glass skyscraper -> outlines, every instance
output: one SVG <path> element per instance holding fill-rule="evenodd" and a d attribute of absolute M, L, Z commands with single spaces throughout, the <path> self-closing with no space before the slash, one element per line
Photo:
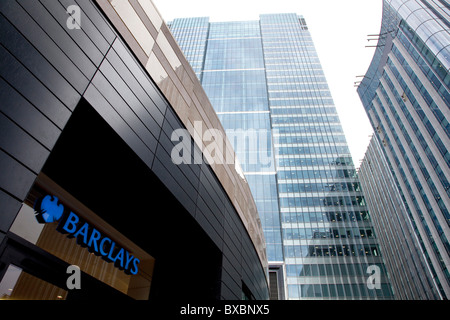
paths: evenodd
<path fill-rule="evenodd" d="M 363 80 L 359 86 L 358 91 L 394 179 L 396 186 L 404 203 L 406 216 L 400 210 L 392 213 L 398 216 L 387 221 L 394 228 L 398 226 L 397 220 L 406 221 L 414 237 L 427 265 L 427 288 L 431 284 L 428 296 L 446 299 L 450 297 L 450 169 L 450 110 L 450 17 L 448 1 L 412 0 L 389 0 L 383 2 L 383 18 L 376 51 L 371 64 Z M 373 183 L 370 179 L 364 179 L 370 188 Z M 396 258 L 387 257 L 389 266 Z M 409 251 L 401 246 L 397 250 Z"/>
<path fill-rule="evenodd" d="M 364 192 L 375 230 L 377 231 L 378 238 L 384 257 L 385 266 L 391 276 L 391 283 L 397 299 L 406 300 L 433 300 L 440 299 L 437 283 L 433 278 L 422 247 L 423 243 L 419 242 L 412 222 L 409 218 L 406 206 L 396 184 L 390 167 L 383 153 L 383 147 L 375 134 L 372 138 L 358 172 L 359 179 Z"/>
<path fill-rule="evenodd" d="M 295 14 L 265 14 L 256 21 L 228 22 L 209 22 L 209 18 L 180 18 L 169 23 L 171 30 L 202 84 L 235 150 L 256 202 L 265 235 L 270 269 L 271 281 L 279 280 L 280 292 L 274 292 L 271 298 L 302 299 L 392 299 L 393 295 L 375 234 L 336 109 L 304 18 Z M 372 276 L 381 276 L 372 281 Z"/>

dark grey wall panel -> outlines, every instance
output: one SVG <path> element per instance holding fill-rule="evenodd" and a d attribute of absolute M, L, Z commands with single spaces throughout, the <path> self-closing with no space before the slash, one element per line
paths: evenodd
<path fill-rule="evenodd" d="M 16 214 L 19 210 L 22 204 L 22 202 L 15 199 L 8 194 L 0 190 L 0 237 L 2 236 L 2 232 L 6 233 L 9 229 L 13 222 L 16 217 Z"/>
<path fill-rule="evenodd" d="M 178 142 L 171 141 L 170 137 L 171 137 L 173 131 L 184 127 L 176 117 L 173 110 L 167 108 L 161 134 L 159 138 L 159 143 L 156 156 L 161 164 L 165 167 L 168 172 L 183 191 L 179 194 L 182 196 L 185 194 L 190 198 L 187 200 L 195 205 L 198 197 L 198 190 L 200 182 L 200 169 L 198 165 L 183 164 L 179 165 L 174 164 L 171 157 L 171 153 L 173 148 Z M 187 141 L 187 142 L 193 151 L 195 147 L 192 141 Z M 189 209 L 192 215 L 194 215 L 196 209 L 194 206 Z M 156 172 L 158 171 L 154 166 L 153 170 Z M 191 160 L 193 160 L 193 152 L 191 155 Z"/>
<path fill-rule="evenodd" d="M 221 290 L 221 299 L 224 300 L 241 300 L 242 298 L 242 296 L 237 294 L 230 289 L 226 284 L 223 284 Z"/>
<path fill-rule="evenodd" d="M 196 206 L 194 201 L 189 197 L 185 190 L 180 187 L 178 183 L 167 170 L 164 166 L 162 162 L 157 158 L 155 158 L 154 163 L 152 169 L 158 177 L 174 195 L 184 206 L 189 213 L 193 216 L 195 215 Z"/>
<path fill-rule="evenodd" d="M 101 66 L 102 73 L 97 73 L 95 77 L 93 78 L 92 83 L 96 88 L 105 98 L 114 109 L 130 127 L 150 151 L 155 152 L 157 144 L 156 137 L 151 134 L 148 129 L 142 121 L 133 111 L 122 98 L 108 79 L 110 76 L 112 81 L 116 75 L 108 68 Z"/>
<path fill-rule="evenodd" d="M 252 292 L 259 293 L 263 290 L 262 286 L 261 279 L 263 279 L 260 266 L 257 262 L 257 255 L 253 248 L 253 246 L 250 241 L 245 241 L 250 251 L 247 251 L 248 255 L 245 255 L 244 250 L 243 252 L 246 259 L 243 260 L 247 262 L 243 266 L 243 280 Z M 254 276 L 259 274 L 261 277 Z"/>
<path fill-rule="evenodd" d="M 14 122 L 49 150 L 53 147 L 61 131 L 56 125 L 55 125 L 21 95 L 13 88 L 2 79 L 0 77 L 0 111 Z"/>
<path fill-rule="evenodd" d="M 99 64 L 109 49 L 111 44 L 114 40 L 115 36 L 111 29 L 107 28 L 107 25 L 104 20 L 98 18 L 95 13 L 99 14 L 96 10 L 88 13 L 83 10 L 88 7 L 85 6 L 81 8 L 81 29 L 74 32 L 68 30 L 69 36 L 82 48 L 84 48 L 84 44 L 94 52 L 95 57 L 91 58 L 96 65 Z M 61 5 L 62 6 L 58 7 L 47 5 L 54 0 L 40 0 L 59 23 L 61 25 L 67 24 L 67 8 L 71 5 L 75 3 L 73 0 L 65 1 L 60 1 Z M 99 22 L 94 22 L 100 24 L 105 26 L 103 35 L 91 20 L 94 19 Z M 98 50 L 99 54 L 95 54 L 96 50 Z M 100 59 L 98 62 L 95 58 Z M 91 5 L 89 8 L 93 8 Z"/>
<path fill-rule="evenodd" d="M 223 290 L 222 291 L 222 295 L 227 294 L 225 295 L 232 294 L 232 299 L 241 299 L 241 297 L 237 296 L 236 292 L 237 293 L 242 291 L 242 287 L 241 289 L 242 284 L 240 280 L 240 276 L 234 277 L 234 278 L 229 275 L 227 271 L 227 270 L 224 269 L 222 273 L 222 279 L 224 284 L 223 287 L 227 289 Z M 229 289 L 230 293 L 228 291 Z"/>
<path fill-rule="evenodd" d="M 84 31 L 89 32 L 95 29 L 88 29 L 90 21 L 85 17 L 81 21 L 81 29 L 71 29 L 67 28 L 67 23 L 68 17 L 67 8 L 62 5 L 56 5 L 50 4 L 55 0 L 40 0 L 42 4 L 37 1 L 35 1 L 33 6 L 27 6 L 27 10 L 34 19 L 42 26 L 44 30 L 48 30 L 49 35 L 55 42 L 60 47 L 65 51 L 71 50 L 75 50 L 75 54 L 79 54 L 86 55 L 95 67 L 99 65 L 110 46 L 104 38 L 96 37 L 97 43 L 93 42 Z M 21 0 L 20 2 L 29 1 L 27 0 Z M 100 45 L 103 50 L 98 49 Z M 64 32 L 59 31 L 62 28 Z M 90 78 L 89 73 L 87 78 Z M 66 48 L 63 46 L 69 46 Z M 94 73 L 96 68 L 94 67 Z"/>
<path fill-rule="evenodd" d="M 164 119 L 164 114 L 160 111 L 152 100 L 149 94 L 145 90 L 142 86 L 144 84 L 139 83 L 128 67 L 134 61 L 123 61 L 118 55 L 114 49 L 109 51 L 109 52 L 106 58 L 123 80 L 129 89 L 133 91 L 133 93 L 139 101 L 139 102 L 147 111 L 149 115 L 153 118 L 150 122 L 156 122 L 159 128 L 162 126 Z"/>
<path fill-rule="evenodd" d="M 0 41 L 5 48 L 18 60 L 37 78 L 50 90 L 55 94 L 58 99 L 62 101 L 65 105 L 74 106 L 79 102 L 80 95 L 61 75 L 58 71 L 56 71 L 44 57 L 27 41 L 23 37 L 4 17 L 0 16 L 0 26 L 2 30 L 0 34 Z"/>
<path fill-rule="evenodd" d="M 198 210 L 198 206 L 197 208 L 195 216 L 196 220 L 202 228 L 206 231 L 210 237 L 214 242 L 221 250 L 222 252 L 223 248 L 223 240 L 222 236 L 218 232 L 218 230 L 214 228 L 212 224 L 210 222 L 202 212 Z M 202 205 L 202 200 L 200 199 L 196 202 L 199 206 Z"/>
<path fill-rule="evenodd" d="M 186 166 L 182 167 L 174 164 L 171 158 L 170 150 L 171 152 L 171 144 L 173 147 L 173 142 L 169 140 L 165 132 L 161 132 L 160 143 L 164 143 L 159 145 L 158 145 L 155 162 L 152 168 L 153 171 L 162 178 L 172 182 L 172 186 L 178 199 L 182 199 L 188 203 L 190 213 L 194 215 L 196 208 L 196 203 L 198 196 L 198 190 L 199 178 L 198 174 Z M 174 112 L 169 110 L 168 109 L 167 113 Z"/>
<path fill-rule="evenodd" d="M 184 128 L 181 122 L 175 114 L 175 112 L 166 112 L 165 117 L 165 121 L 163 125 L 163 129 L 166 133 L 168 137 L 171 137 L 172 131 L 173 130 L 180 128 Z M 200 151 L 197 147 L 198 151 Z"/>
<path fill-rule="evenodd" d="M 52 92 L 48 89 L 14 57 L 0 45 L 0 76 L 18 91 L 28 100 L 32 103 L 44 114 L 61 129 L 62 129 L 67 122 L 71 114 L 70 110 L 59 100 L 55 96 Z"/>
<path fill-rule="evenodd" d="M 32 171 L 37 174 L 41 171 L 45 161 L 50 152 L 46 149 L 34 139 L 9 119 L 0 112 L 0 132 L 6 132 L 9 134 L 0 134 L 0 148 L 19 161 Z"/>
<path fill-rule="evenodd" d="M 242 237 L 241 230 L 239 227 L 240 223 L 242 223 L 239 217 L 235 215 L 232 214 L 234 210 L 234 207 L 231 201 L 226 201 L 225 204 L 225 209 L 228 214 L 226 216 L 226 220 L 231 228 L 232 228 L 233 233 L 234 231 L 238 237 Z"/>
<path fill-rule="evenodd" d="M 159 91 L 147 73 L 143 71 L 143 69 L 140 64 L 123 43 L 122 41 L 115 41 L 113 45 L 113 50 L 118 54 L 125 64 L 130 71 L 147 93 L 150 97 L 156 106 L 160 110 L 162 114 L 165 114 L 166 108 L 168 107 L 168 103 L 161 93 Z"/>
<path fill-rule="evenodd" d="M 122 99 L 127 104 L 129 109 L 137 117 L 130 118 L 125 119 L 128 121 L 132 121 L 135 128 L 139 128 L 139 135 L 153 152 L 156 148 L 157 138 L 158 138 L 161 130 L 160 126 L 137 98 L 127 85 L 127 79 L 122 79 L 121 75 L 119 75 L 109 61 L 105 60 L 100 67 L 100 71 L 112 85 L 119 96 L 111 94 L 111 98 L 116 99 Z M 96 79 L 97 75 L 92 82 L 97 84 Z M 112 100 L 117 104 L 117 101 Z M 147 134 L 150 132 L 151 136 Z"/>
<path fill-rule="evenodd" d="M 205 183 L 205 179 L 203 175 L 201 175 L 200 183 L 199 188 L 199 194 L 202 199 L 205 203 L 207 207 L 206 210 L 202 212 L 215 229 L 223 233 L 223 206 L 221 202 L 214 202 L 214 200 L 211 196 L 211 192 L 212 188 L 209 184 Z"/>
<path fill-rule="evenodd" d="M 115 110 L 100 92 L 91 84 L 86 91 L 85 95 L 83 96 L 124 141 L 129 145 L 138 156 L 149 166 L 153 163 L 154 155 L 143 142 L 143 141 L 138 138 L 136 134 L 124 120 Z"/>
<path fill-rule="evenodd" d="M 239 221 L 234 221 L 232 211 L 226 208 L 225 210 L 224 219 L 224 232 L 232 239 L 233 239 L 234 244 L 239 248 L 241 247 L 242 243 L 242 235 L 243 229 L 239 227 Z"/>
<path fill-rule="evenodd" d="M 0 9 L 2 13 L 35 48 L 79 91 L 77 92 L 83 92 L 87 85 L 89 77 L 95 72 L 95 68 L 91 61 L 85 56 L 75 56 L 72 51 L 65 52 L 53 41 L 17 2 L 13 1 L 0 1 Z M 60 26 L 59 31 L 65 32 Z M 30 4 L 34 2 L 30 0 Z"/>
<path fill-rule="evenodd" d="M 205 172 L 205 170 L 202 170 L 200 178 L 200 185 L 199 189 L 200 195 L 207 204 L 210 210 L 215 213 L 215 215 L 219 220 L 220 226 L 217 227 L 223 230 L 223 215 L 222 213 L 224 209 L 224 202 L 223 191 L 218 189 L 217 182 L 214 181 L 210 172 Z M 217 195 L 221 193 L 221 196 Z"/>
<path fill-rule="evenodd" d="M 76 29 L 68 29 L 66 24 L 68 16 L 66 13 L 66 19 L 58 23 L 46 8 L 45 9 L 39 1 L 19 0 L 19 3 L 35 22 L 37 28 L 46 34 L 58 48 L 60 48 L 83 73 L 86 77 L 88 79 L 92 77 L 96 70 L 96 66 L 101 62 L 102 58 L 99 52 L 91 42 L 89 46 L 84 42 L 82 49 L 77 45 L 69 35 L 69 33 L 74 34 L 82 34 Z M 51 6 L 47 6 L 52 12 L 58 14 L 62 11 L 64 12 L 65 8 L 57 2 L 53 2 Z"/>
<path fill-rule="evenodd" d="M 82 16 L 83 29 L 88 35 L 91 40 L 98 46 L 102 53 L 106 54 L 109 48 L 103 48 L 98 44 L 102 42 L 101 38 L 105 39 L 108 44 L 112 44 L 117 36 L 113 29 L 107 21 L 107 20 L 95 5 L 94 6 L 90 0 L 59 0 L 60 3 L 66 8 L 74 4 L 78 5 L 82 11 Z M 90 21 L 83 21 L 86 18 Z M 52 0 L 46 0 L 50 2 Z M 87 25 L 83 24 L 86 22 Z"/>
<path fill-rule="evenodd" d="M 242 259 L 237 259 L 234 255 L 230 254 L 230 251 L 227 245 L 224 245 L 223 252 L 224 256 L 224 260 L 228 261 L 230 266 L 226 269 L 229 274 L 235 279 L 239 279 L 239 281 L 242 277 L 243 269 Z M 225 239 L 228 240 L 230 239 Z"/>
<path fill-rule="evenodd" d="M 193 166 L 189 164 L 185 164 L 181 164 L 176 166 L 176 170 L 180 170 L 182 173 L 190 183 L 192 188 L 198 191 L 199 183 L 200 168 L 197 166 Z M 174 146 L 174 142 L 170 140 L 169 136 L 166 133 L 170 127 L 167 121 L 164 124 L 163 130 L 160 135 L 159 140 L 160 145 L 164 150 L 166 154 L 165 158 L 171 157 L 172 150 Z M 187 148 L 192 146 L 192 142 L 190 141 L 186 145 L 186 149 Z M 167 159 L 171 162 L 173 160 Z"/>
<path fill-rule="evenodd" d="M 224 239 L 225 243 L 224 248 L 223 250 L 228 259 L 237 265 L 241 265 L 243 263 L 242 258 L 242 243 L 241 239 L 238 239 L 234 237 L 230 237 L 229 233 L 225 232 L 224 235 Z"/>
<path fill-rule="evenodd" d="M 0 166 L 1 170 L 0 181 L 0 188 L 6 191 L 11 194 L 18 199 L 25 199 L 28 192 L 36 177 L 37 176 L 24 166 L 20 164 L 17 160 L 13 158 L 1 150 L 0 151 Z"/>

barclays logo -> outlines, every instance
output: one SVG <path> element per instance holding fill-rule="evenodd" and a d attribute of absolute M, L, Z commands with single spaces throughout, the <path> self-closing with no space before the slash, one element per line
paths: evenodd
<path fill-rule="evenodd" d="M 139 259 L 135 257 L 128 251 L 121 247 L 111 238 L 105 235 L 94 226 L 83 220 L 80 216 L 73 212 L 66 210 L 64 206 L 57 197 L 51 195 L 47 195 L 35 201 L 34 209 L 36 213 L 36 219 L 40 224 L 59 222 L 56 230 L 62 234 L 66 234 L 68 238 L 75 238 L 78 245 L 87 248 L 88 251 L 93 253 L 108 262 L 112 262 L 114 266 L 128 274 L 138 274 L 138 269 Z"/>
<path fill-rule="evenodd" d="M 48 195 L 44 197 L 37 200 L 34 208 L 36 212 L 36 218 L 38 222 L 42 224 L 55 222 L 61 219 L 64 211 L 64 206 L 60 203 L 58 198 L 54 196 Z"/>

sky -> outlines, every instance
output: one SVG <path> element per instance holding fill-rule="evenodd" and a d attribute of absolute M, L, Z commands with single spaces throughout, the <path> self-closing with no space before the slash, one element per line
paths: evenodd
<path fill-rule="evenodd" d="M 210 17 L 210 22 L 221 21 L 259 20 L 259 14 L 270 13 L 296 13 L 303 16 L 307 23 L 332 94 L 346 137 L 355 166 L 359 168 L 360 162 L 363 158 L 370 140 L 373 130 L 356 91 L 355 82 L 361 80 L 360 76 L 365 74 L 371 62 L 375 48 L 366 46 L 376 45 L 376 41 L 368 41 L 370 35 L 378 34 L 381 26 L 382 8 L 382 0 L 231 0 L 152 0 L 166 22 L 183 17 Z"/>

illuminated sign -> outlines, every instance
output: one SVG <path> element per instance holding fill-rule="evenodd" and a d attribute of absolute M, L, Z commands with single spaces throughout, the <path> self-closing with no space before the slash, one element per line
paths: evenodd
<path fill-rule="evenodd" d="M 56 230 L 62 234 L 66 234 L 70 238 L 75 238 L 78 245 L 86 247 L 88 251 L 102 257 L 105 261 L 114 263 L 114 266 L 122 270 L 127 274 L 138 274 L 138 269 L 139 259 L 135 257 L 128 251 L 118 246 L 114 240 L 103 234 L 97 229 L 75 213 L 65 209 L 57 197 L 50 195 L 46 195 L 36 201 L 34 208 L 36 212 L 36 218 L 38 222 L 42 224 L 46 223 L 59 222 Z"/>

